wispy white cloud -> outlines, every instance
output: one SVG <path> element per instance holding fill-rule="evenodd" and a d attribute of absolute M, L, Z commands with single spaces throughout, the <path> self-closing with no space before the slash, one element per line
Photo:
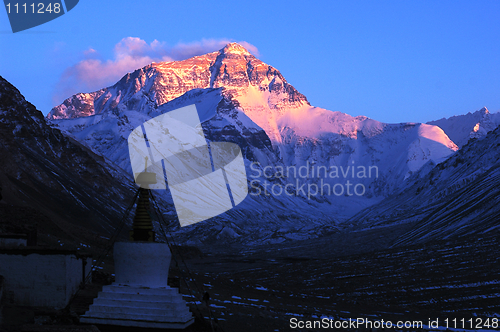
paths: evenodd
<path fill-rule="evenodd" d="M 56 86 L 53 101 L 57 105 L 66 98 L 78 92 L 91 92 L 112 85 L 127 73 L 135 70 L 153 62 L 182 60 L 195 56 L 219 50 L 232 41 L 223 39 L 204 39 L 200 41 L 185 43 L 179 43 L 171 48 L 167 43 L 156 40 L 150 43 L 136 37 L 126 37 L 115 45 L 113 59 L 103 59 L 97 50 L 89 48 L 83 52 L 83 59 L 65 70 Z M 254 55 L 259 56 L 258 48 L 245 41 L 238 42 Z"/>

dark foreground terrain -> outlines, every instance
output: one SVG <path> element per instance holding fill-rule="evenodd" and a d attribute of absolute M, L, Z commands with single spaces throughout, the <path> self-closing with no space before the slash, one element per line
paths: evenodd
<path fill-rule="evenodd" d="M 375 252 L 336 257 L 334 238 L 320 240 L 316 243 L 306 243 L 292 247 L 278 246 L 260 252 L 216 253 L 207 257 L 188 261 L 198 283 L 203 283 L 212 297 L 211 307 L 225 331 L 291 331 L 290 319 L 294 317 L 303 320 L 319 319 L 324 316 L 339 319 L 358 318 L 381 319 L 393 321 L 420 320 L 427 326 L 429 320 L 439 318 L 442 325 L 447 317 L 451 328 L 452 320 L 473 319 L 473 329 L 468 321 L 463 329 L 460 322 L 456 325 L 461 330 L 500 330 L 498 326 L 484 326 L 485 318 L 500 319 L 500 247 L 499 234 L 491 234 L 485 237 L 465 238 L 400 248 L 387 249 Z M 374 233 L 366 239 L 374 241 Z"/>
<path fill-rule="evenodd" d="M 325 317 L 336 320 L 363 318 L 374 321 L 422 321 L 425 328 L 387 329 L 393 331 L 427 331 L 438 330 L 427 326 L 430 319 L 438 319 L 442 330 L 447 318 L 449 327 L 454 327 L 453 319 L 457 319 L 455 331 L 500 330 L 494 322 L 500 319 L 500 267 L 499 262 L 500 242 L 498 233 L 481 237 L 465 238 L 390 249 L 390 244 L 399 232 L 382 229 L 354 233 L 349 236 L 338 234 L 321 239 L 252 249 L 202 248 L 203 255 L 198 257 L 189 252 L 184 252 L 185 266 L 179 254 L 172 262 L 171 283 L 180 288 L 197 319 L 196 325 L 189 331 L 212 331 L 210 316 L 215 331 L 316 331 L 321 329 L 292 328 L 291 319 L 317 321 Z M 72 308 L 81 314 L 85 309 L 85 302 L 95 296 L 99 286 L 92 286 Z M 48 331 L 46 325 L 36 328 L 29 324 L 16 329 L 28 331 Z M 209 293 L 211 315 L 201 298 L 205 291 Z M 192 281 L 186 285 L 181 275 L 188 279 L 186 265 L 190 272 Z M 341 330 L 370 330 L 365 328 L 351 328 Z M 466 323 L 464 328 L 461 319 Z"/>

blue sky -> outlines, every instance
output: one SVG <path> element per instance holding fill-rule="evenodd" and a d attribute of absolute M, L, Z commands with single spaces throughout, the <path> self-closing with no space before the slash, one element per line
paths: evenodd
<path fill-rule="evenodd" d="M 135 64 L 141 66 L 147 60 L 177 59 L 204 51 L 214 51 L 226 41 L 244 41 L 254 46 L 261 60 L 279 69 L 288 81 L 309 99 L 312 105 L 353 115 L 364 115 L 383 122 L 423 122 L 477 110 L 486 105 L 492 113 L 500 110 L 500 1 L 257 1 L 181 1 L 159 0 L 135 1 L 105 1 L 82 0 L 74 9 L 57 19 L 26 31 L 12 34 L 5 10 L 0 10 L 0 75 L 10 81 L 44 114 L 72 93 L 85 92 L 112 84 Z"/>

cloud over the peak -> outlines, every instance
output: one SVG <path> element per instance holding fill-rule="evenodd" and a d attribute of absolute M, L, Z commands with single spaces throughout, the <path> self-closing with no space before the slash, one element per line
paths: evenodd
<path fill-rule="evenodd" d="M 181 60 L 219 50 L 232 41 L 223 39 L 204 39 L 200 41 L 185 43 L 179 43 L 172 47 L 163 42 L 155 40 L 150 43 L 136 37 L 126 37 L 115 45 L 113 59 L 103 59 L 97 50 L 90 48 L 83 52 L 83 59 L 76 64 L 66 69 L 57 83 L 53 99 L 54 104 L 59 104 L 66 98 L 78 92 L 91 92 L 111 85 L 118 81 L 125 74 L 147 65 L 153 62 Z M 258 49 L 247 41 L 238 42 L 254 55 L 259 56 Z"/>

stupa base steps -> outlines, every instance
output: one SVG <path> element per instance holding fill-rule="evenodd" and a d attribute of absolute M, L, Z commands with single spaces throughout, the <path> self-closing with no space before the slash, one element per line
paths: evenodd
<path fill-rule="evenodd" d="M 183 329 L 192 324 L 194 319 L 186 303 L 176 288 L 165 287 L 153 288 L 115 284 L 104 287 L 86 313 L 79 319 L 83 323 L 102 325 L 110 325 L 146 328 L 179 329 Z"/>

